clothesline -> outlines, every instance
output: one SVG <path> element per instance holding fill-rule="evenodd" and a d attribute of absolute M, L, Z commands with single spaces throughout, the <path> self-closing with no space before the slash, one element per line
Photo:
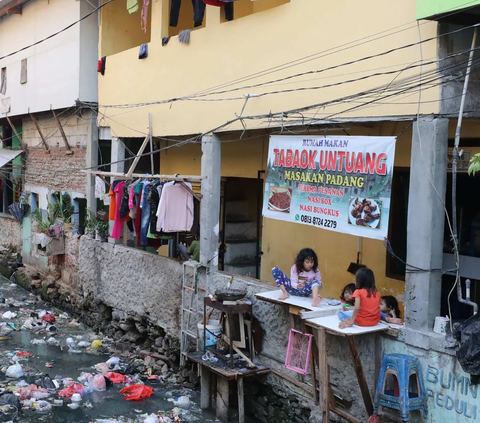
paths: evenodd
<path fill-rule="evenodd" d="M 176 181 L 183 182 L 181 181 L 192 182 L 202 182 L 202 176 L 192 175 L 181 175 L 177 174 L 173 175 L 164 175 L 155 174 L 157 175 L 146 174 L 142 174 L 134 173 L 130 176 L 125 175 L 127 174 L 112 172 L 108 172 L 92 170 L 81 170 L 85 173 L 90 173 L 107 177 L 117 177 L 123 179 L 134 179 L 141 178 L 160 179 Z"/>

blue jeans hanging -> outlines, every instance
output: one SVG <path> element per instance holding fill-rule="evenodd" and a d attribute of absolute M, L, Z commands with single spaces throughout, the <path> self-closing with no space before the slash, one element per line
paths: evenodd
<path fill-rule="evenodd" d="M 320 287 L 320 283 L 316 280 L 310 282 L 306 282 L 305 286 L 301 289 L 293 288 L 291 284 L 291 280 L 284 273 L 284 272 L 277 267 L 272 268 L 272 274 L 276 282 L 277 286 L 284 286 L 286 290 L 289 294 L 297 296 L 306 297 L 310 295 L 312 292 L 314 286 Z"/>
<path fill-rule="evenodd" d="M 148 196 L 152 185 L 145 185 L 142 195 L 143 199 L 143 205 L 141 219 L 140 243 L 143 247 L 148 245 L 148 238 L 147 238 L 150 222 L 150 205 L 148 201 Z"/>

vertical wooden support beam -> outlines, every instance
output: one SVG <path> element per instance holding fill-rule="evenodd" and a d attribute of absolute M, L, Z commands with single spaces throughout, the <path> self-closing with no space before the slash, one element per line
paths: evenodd
<path fill-rule="evenodd" d="M 350 350 L 355 370 L 360 388 L 365 406 L 365 407 L 369 417 L 373 414 L 373 407 L 372 400 L 370 394 L 361 362 L 354 335 L 347 335 L 346 337 Z"/>
<path fill-rule="evenodd" d="M 151 172 L 152 176 L 154 173 L 154 168 L 153 149 L 153 137 L 152 118 L 151 113 L 149 113 L 149 136 L 150 148 Z"/>
<path fill-rule="evenodd" d="M 62 125 L 59 119 L 54 110 L 52 110 L 53 116 L 55 117 L 59 130 L 61 134 L 66 147 L 67 147 L 68 150 L 67 155 L 72 155 L 73 153 L 70 146 Z"/>
<path fill-rule="evenodd" d="M 229 380 L 221 376 L 217 375 L 217 396 L 216 413 L 216 417 L 222 420 L 228 421 L 229 397 Z"/>
<path fill-rule="evenodd" d="M 6 118 L 12 130 L 15 134 L 19 140 L 19 141 L 21 145 L 24 150 L 26 149 L 25 143 L 24 143 L 22 138 L 18 132 L 17 132 L 16 128 L 13 124 L 8 116 L 6 116 Z"/>
<path fill-rule="evenodd" d="M 244 400 L 244 381 L 243 377 L 239 377 L 237 381 L 238 401 L 238 407 L 239 423 L 245 423 L 245 419 Z"/>
<path fill-rule="evenodd" d="M 322 423 L 330 423 L 330 410 L 329 394 L 330 386 L 328 374 L 328 359 L 326 347 L 326 333 L 325 328 L 320 327 L 318 330 L 318 354 L 319 359 L 318 362 L 320 387 L 319 392 L 319 401 L 320 407 L 322 414 Z"/>
<path fill-rule="evenodd" d="M 35 117 L 31 113 L 29 114 L 36 127 L 37 130 L 42 140 L 44 146 L 47 152 L 50 154 L 50 150 L 46 141 L 42 133 L 38 123 Z"/>
<path fill-rule="evenodd" d="M 211 386 L 212 374 L 206 366 L 201 365 L 201 376 L 200 374 L 201 379 L 200 381 L 201 385 L 200 408 L 205 409 L 211 408 Z"/>

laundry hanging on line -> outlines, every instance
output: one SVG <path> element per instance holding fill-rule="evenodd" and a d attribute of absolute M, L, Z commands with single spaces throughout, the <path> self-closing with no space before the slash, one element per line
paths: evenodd
<path fill-rule="evenodd" d="M 185 183 L 185 186 L 177 182 L 166 183 L 158 181 L 153 182 L 147 179 L 142 180 L 128 181 L 117 180 L 112 183 L 109 194 L 111 199 L 109 218 L 115 222 L 111 236 L 116 239 L 120 239 L 122 235 L 124 222 L 129 222 L 132 231 L 136 237 L 138 246 L 152 246 L 156 248 L 167 243 L 173 233 L 190 232 L 198 237 L 199 231 L 199 213 L 200 207 L 199 203 L 185 187 L 191 188 L 191 184 Z"/>
<path fill-rule="evenodd" d="M 201 26 L 203 23 L 205 12 L 205 8 L 207 4 L 220 7 L 224 7 L 225 19 L 229 21 L 233 20 L 233 3 L 229 2 L 224 2 L 217 0 L 192 0 L 193 9 L 194 9 L 193 23 L 195 28 Z M 171 0 L 170 17 L 170 27 L 177 27 L 182 3 L 182 0 Z"/>

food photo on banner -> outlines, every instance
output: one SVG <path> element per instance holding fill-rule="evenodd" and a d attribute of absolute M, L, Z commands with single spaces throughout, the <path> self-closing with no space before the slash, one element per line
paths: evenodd
<path fill-rule="evenodd" d="M 315 226 L 325 229 L 367 238 L 382 239 L 387 238 L 396 137 L 354 136 L 270 136 L 268 162 L 263 209 L 263 217 Z"/>

